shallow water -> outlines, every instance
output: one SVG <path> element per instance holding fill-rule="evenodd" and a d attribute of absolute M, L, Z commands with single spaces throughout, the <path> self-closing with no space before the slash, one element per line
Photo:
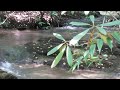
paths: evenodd
<path fill-rule="evenodd" d="M 27 79 L 95 79 L 93 78 L 102 79 L 119 78 L 119 75 L 115 76 L 117 74 L 113 73 L 110 73 L 101 71 L 91 70 L 78 70 L 72 73 L 67 71 L 60 68 L 57 68 L 51 69 L 50 66 L 45 66 L 41 64 L 18 63 L 14 62 L 17 61 L 19 60 L 15 58 L 15 61 L 14 60 L 11 62 L 8 60 L 9 58 L 5 59 L 3 58 L 5 58 L 4 53 L 3 55 L 2 50 L 0 53 L 0 58 L 2 57 L 3 61 L 8 61 L 8 63 L 4 62 L 1 65 L 0 63 L 0 68 L 1 68 L 6 71 L 7 71 L 16 75 L 20 78 Z M 30 42 L 37 42 L 40 38 L 44 38 L 53 37 L 52 33 L 55 32 L 57 32 L 61 34 L 66 38 L 69 39 L 75 35 L 77 34 L 75 33 L 81 32 L 80 30 L 72 31 L 65 30 L 61 30 L 55 31 L 57 30 L 45 31 L 46 30 L 38 31 L 32 31 L 28 30 L 22 31 L 15 30 L 11 31 L 10 30 L 6 31 L 4 30 L 0 30 L 0 50 L 1 50 L 3 49 L 12 52 L 10 51 L 12 47 L 13 52 L 14 50 L 14 46 L 22 46 L 27 43 Z M 39 59 L 41 61 L 45 60 L 46 59 L 50 59 L 52 60 L 54 58 L 48 57 L 44 57 L 40 56 Z M 28 56 L 24 58 L 23 56 L 22 61 L 20 55 L 19 58 L 22 62 L 23 59 L 23 61 L 29 59 L 29 56 Z M 21 53 L 19 52 L 18 52 L 14 51 L 17 53 Z M 0 61 L 1 59 L 1 63 L 2 62 L 1 58 Z"/>

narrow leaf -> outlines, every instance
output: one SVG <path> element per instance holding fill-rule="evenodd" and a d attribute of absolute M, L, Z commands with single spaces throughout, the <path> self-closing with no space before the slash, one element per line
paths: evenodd
<path fill-rule="evenodd" d="M 97 39 L 97 45 L 99 53 L 100 54 L 103 44 L 103 40 L 101 39 Z"/>
<path fill-rule="evenodd" d="M 6 22 L 7 18 L 2 22 L 0 22 L 0 25 L 4 24 Z"/>
<path fill-rule="evenodd" d="M 56 51 L 60 49 L 60 48 L 63 44 L 63 43 L 59 45 L 50 50 L 47 54 L 47 56 L 52 54 L 56 52 Z"/>
<path fill-rule="evenodd" d="M 69 66 L 72 66 L 73 64 L 73 58 L 71 50 L 69 46 L 67 46 L 66 53 L 67 61 Z"/>
<path fill-rule="evenodd" d="M 113 46 L 113 43 L 111 39 L 109 38 L 107 38 L 107 43 L 111 50 L 112 50 Z"/>
<path fill-rule="evenodd" d="M 76 45 L 81 38 L 85 35 L 86 35 L 89 30 L 90 29 L 88 29 L 84 31 L 75 36 L 70 40 L 69 44 L 72 45 Z"/>
<path fill-rule="evenodd" d="M 109 23 L 100 24 L 100 26 L 109 26 L 120 25 L 120 20 L 115 20 L 117 21 L 107 22 Z"/>
<path fill-rule="evenodd" d="M 94 16 L 95 15 L 90 15 L 90 19 L 94 25 L 94 18 L 95 20 Z"/>
<path fill-rule="evenodd" d="M 82 26 L 89 25 L 91 24 L 80 22 L 70 22 L 69 24 L 76 26 Z"/>
<path fill-rule="evenodd" d="M 89 50 L 85 51 L 83 57 L 84 55 L 84 60 L 86 60 L 88 58 Z"/>
<path fill-rule="evenodd" d="M 93 56 L 95 51 L 96 45 L 94 44 L 93 43 L 90 47 L 89 51 L 91 56 L 92 58 Z"/>
<path fill-rule="evenodd" d="M 72 67 L 72 72 L 75 70 L 78 64 L 76 62 Z"/>
<path fill-rule="evenodd" d="M 58 54 L 52 63 L 51 68 L 55 67 L 59 62 L 61 59 L 63 55 L 66 48 L 66 45 L 65 45 L 61 52 Z"/>
<path fill-rule="evenodd" d="M 59 39 L 65 41 L 65 40 L 61 35 L 57 33 L 53 33 L 54 36 Z"/>
<path fill-rule="evenodd" d="M 112 34 L 112 36 L 116 39 L 119 44 L 120 44 L 120 33 L 116 31 L 115 30 Z"/>
<path fill-rule="evenodd" d="M 81 57 L 77 58 L 77 68 L 79 69 L 80 64 L 82 59 L 83 59 L 83 56 L 79 56 Z"/>
<path fill-rule="evenodd" d="M 95 27 L 99 30 L 99 32 L 105 35 L 107 35 L 107 34 L 106 30 L 100 27 L 96 27 L 98 26 Z"/>

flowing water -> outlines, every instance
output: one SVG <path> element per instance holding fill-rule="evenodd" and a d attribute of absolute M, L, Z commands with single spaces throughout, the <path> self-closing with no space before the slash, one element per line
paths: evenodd
<path fill-rule="evenodd" d="M 23 79 L 89 79 L 96 78 L 101 79 L 118 78 L 120 77 L 114 77 L 114 74 L 116 73 L 107 73 L 102 71 L 90 70 L 78 70 L 72 73 L 60 68 L 55 68 L 51 69 L 50 66 L 46 66 L 42 64 L 30 63 L 29 62 L 31 60 L 30 57 L 31 55 L 23 49 L 25 49 L 23 45 L 29 42 L 36 42 L 41 38 L 46 38 L 53 37 L 53 34 L 51 33 L 56 32 L 62 34 L 65 38 L 69 39 L 75 35 L 76 35 L 76 33 L 80 32 L 80 30 L 76 31 L 62 30 L 46 30 L 36 31 L 24 30 L 26 31 L 10 30 L 0 30 L 0 69 L 1 69 L 8 72 L 13 74 L 17 76 L 18 78 Z M 53 60 L 53 57 L 41 56 L 43 55 L 39 56 L 39 60 L 43 61 L 44 60 Z M 20 63 L 24 61 L 28 62 L 27 63 Z M 18 48 L 19 47 L 21 48 Z"/>

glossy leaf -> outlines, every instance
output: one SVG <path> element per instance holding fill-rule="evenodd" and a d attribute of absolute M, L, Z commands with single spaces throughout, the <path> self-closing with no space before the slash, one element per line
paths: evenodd
<path fill-rule="evenodd" d="M 75 36 L 70 40 L 69 44 L 72 45 L 76 45 L 81 38 L 86 35 L 89 30 L 90 29 L 88 29 L 84 31 Z"/>
<path fill-rule="evenodd" d="M 66 45 L 65 45 L 62 50 L 56 57 L 52 63 L 51 68 L 55 67 L 59 62 L 61 59 L 63 55 L 66 48 Z"/>
<path fill-rule="evenodd" d="M 99 30 L 99 32 L 105 35 L 107 35 L 107 33 L 105 29 L 100 27 L 96 27 L 98 26 L 95 27 Z"/>
<path fill-rule="evenodd" d="M 103 45 L 103 40 L 101 39 L 97 39 L 97 45 L 99 53 L 100 53 Z"/>
<path fill-rule="evenodd" d="M 70 66 L 74 65 L 73 64 L 73 58 L 71 50 L 69 46 L 68 45 L 66 51 L 66 56 L 69 67 Z"/>
<path fill-rule="evenodd" d="M 116 21 L 109 22 L 107 23 L 101 24 L 98 26 L 109 26 L 120 25 L 120 20 L 116 20 Z"/>
<path fill-rule="evenodd" d="M 76 26 L 82 26 L 89 25 L 91 24 L 80 22 L 70 22 L 69 24 Z"/>
<path fill-rule="evenodd" d="M 120 44 L 120 33 L 116 31 L 115 30 L 112 34 L 112 36 L 116 39 L 119 44 Z"/>
<path fill-rule="evenodd" d="M 94 15 L 90 15 L 90 19 L 93 24 L 94 24 L 94 19 L 95 21 Z"/>
<path fill-rule="evenodd" d="M 107 43 L 111 50 L 112 50 L 113 46 L 113 43 L 111 39 L 109 38 L 107 38 Z"/>
<path fill-rule="evenodd" d="M 47 54 L 47 56 L 53 54 L 54 53 L 62 47 L 63 43 L 59 45 L 50 50 Z"/>
<path fill-rule="evenodd" d="M 57 33 L 53 33 L 54 36 L 59 39 L 65 41 L 65 40 L 61 35 Z"/>
<path fill-rule="evenodd" d="M 96 45 L 94 44 L 93 43 L 90 47 L 89 51 L 91 56 L 92 58 L 95 52 Z"/>

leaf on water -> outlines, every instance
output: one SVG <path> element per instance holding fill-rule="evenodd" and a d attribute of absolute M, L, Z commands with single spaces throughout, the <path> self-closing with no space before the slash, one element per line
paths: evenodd
<path fill-rule="evenodd" d="M 90 29 L 88 29 L 84 31 L 75 36 L 70 40 L 69 44 L 75 46 L 82 37 L 86 35 L 89 30 Z"/>
<path fill-rule="evenodd" d="M 71 50 L 69 46 L 68 45 L 66 51 L 66 56 L 69 67 L 70 66 L 74 65 L 73 64 L 73 58 Z"/>
<path fill-rule="evenodd" d="M 91 24 L 80 22 L 70 22 L 69 24 L 76 26 L 82 26 L 89 25 Z"/>
<path fill-rule="evenodd" d="M 53 54 L 54 53 L 62 47 L 63 43 L 59 45 L 50 50 L 47 54 L 47 56 Z"/>
<path fill-rule="evenodd" d="M 116 20 L 116 21 L 109 22 L 107 23 L 101 24 L 98 26 L 109 26 L 120 25 L 120 20 Z"/>
<path fill-rule="evenodd" d="M 97 26 L 96 27 L 99 31 L 101 33 L 105 35 L 107 35 L 107 33 L 105 29 Z"/>
<path fill-rule="evenodd" d="M 89 16 L 92 23 L 94 24 L 95 19 L 94 16 L 95 15 L 91 15 Z"/>
<path fill-rule="evenodd" d="M 51 68 L 55 67 L 59 62 L 61 59 L 63 55 L 66 48 L 66 46 L 65 44 L 62 50 L 56 57 L 52 63 Z"/>
<path fill-rule="evenodd" d="M 103 40 L 101 39 L 97 39 L 97 45 L 99 53 L 100 54 L 103 44 Z"/>
<path fill-rule="evenodd" d="M 57 33 L 53 33 L 54 36 L 59 39 L 65 41 L 65 40 L 61 35 Z"/>

